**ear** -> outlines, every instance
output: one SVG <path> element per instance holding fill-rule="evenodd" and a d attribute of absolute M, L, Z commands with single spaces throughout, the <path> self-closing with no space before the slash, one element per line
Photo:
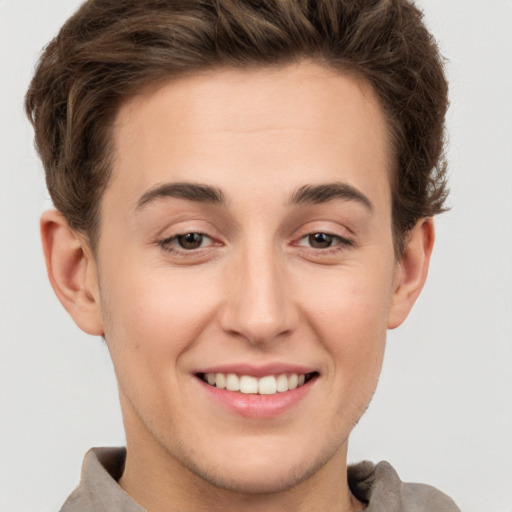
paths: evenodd
<path fill-rule="evenodd" d="M 49 210 L 42 215 L 40 223 L 42 241 L 47 270 L 50 282 L 57 297 L 78 326 L 87 333 L 94 335 L 103 335 L 103 325 L 99 297 L 98 273 L 95 260 L 84 238 L 75 233 L 69 226 L 62 214 L 55 210 Z"/>
<path fill-rule="evenodd" d="M 404 322 L 418 297 L 424 285 L 426 279 L 435 236 L 434 231 L 434 226 L 432 218 L 420 220 L 410 232 L 407 238 L 404 250 L 396 269 L 394 289 L 388 314 L 388 329 L 394 329 Z"/>

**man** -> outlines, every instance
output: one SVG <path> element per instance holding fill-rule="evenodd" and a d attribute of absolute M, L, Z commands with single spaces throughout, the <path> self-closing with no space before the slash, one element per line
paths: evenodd
<path fill-rule="evenodd" d="M 86 2 L 44 52 L 26 98 L 55 209 L 42 215 L 41 230 L 49 277 L 57 296 L 82 330 L 105 338 L 116 370 L 127 441 L 127 450 L 99 449 L 86 455 L 81 483 L 62 510 L 267 510 L 397 510 L 457 511 L 457 507 L 443 494 L 425 485 L 402 484 L 390 464 L 347 466 L 347 445 L 350 432 L 368 405 L 377 384 L 388 330 L 402 324 L 425 283 L 434 237 L 432 216 L 442 211 L 446 193 L 443 154 L 443 128 L 447 89 L 438 52 L 415 7 L 406 1 L 252 2 L 94 1 Z"/>

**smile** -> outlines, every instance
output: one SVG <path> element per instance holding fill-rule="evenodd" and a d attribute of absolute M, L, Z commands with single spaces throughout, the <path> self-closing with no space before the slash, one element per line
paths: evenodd
<path fill-rule="evenodd" d="M 199 376 L 203 381 L 214 387 L 244 394 L 272 395 L 278 393 L 286 392 L 302 386 L 316 375 L 317 372 L 300 374 L 294 373 L 290 374 L 268 375 L 259 378 L 251 375 L 239 375 L 232 373 L 202 373 Z"/>

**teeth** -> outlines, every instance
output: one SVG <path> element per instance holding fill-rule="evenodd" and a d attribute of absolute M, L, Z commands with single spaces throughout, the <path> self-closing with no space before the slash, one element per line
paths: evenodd
<path fill-rule="evenodd" d="M 281 374 L 276 376 L 272 375 L 265 376 L 259 379 L 253 376 L 247 375 L 243 375 L 239 376 L 232 373 L 227 374 L 219 373 L 208 373 L 203 375 L 203 380 L 213 386 L 231 391 L 239 391 L 245 394 L 254 394 L 269 395 L 295 389 L 305 384 L 306 378 L 306 374 Z"/>
<path fill-rule="evenodd" d="M 277 388 L 276 377 L 272 376 L 266 376 L 260 379 L 259 378 L 258 388 L 259 394 L 274 394 L 277 392 Z"/>
<path fill-rule="evenodd" d="M 277 381 L 277 391 L 280 392 L 288 391 L 289 387 L 288 386 L 288 377 L 284 374 L 278 376 Z"/>
<path fill-rule="evenodd" d="M 288 385 L 289 389 L 293 389 L 297 388 L 298 384 L 298 378 L 297 374 L 291 374 L 288 380 Z"/>
<path fill-rule="evenodd" d="M 226 379 L 226 389 L 230 391 L 239 391 L 240 389 L 240 380 L 238 376 L 234 374 L 227 374 Z"/>
<path fill-rule="evenodd" d="M 245 375 L 240 377 L 240 391 L 245 394 L 251 394 L 258 393 L 258 379 L 254 377 Z"/>
<path fill-rule="evenodd" d="M 216 385 L 216 387 L 224 389 L 226 386 L 226 380 L 225 375 L 221 373 L 216 373 L 218 374 L 207 374 L 209 375 L 213 375 L 214 377 L 214 383 L 211 385 Z M 209 380 L 208 381 L 210 384 Z"/>

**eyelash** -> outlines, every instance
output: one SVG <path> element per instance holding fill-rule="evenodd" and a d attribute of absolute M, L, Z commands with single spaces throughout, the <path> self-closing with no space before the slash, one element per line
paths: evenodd
<path fill-rule="evenodd" d="M 309 233 L 301 237 L 295 245 L 302 247 L 306 247 L 307 249 L 315 254 L 333 254 L 347 249 L 354 246 L 354 242 L 342 236 L 333 234 L 328 232 L 319 231 L 317 232 Z M 319 236 L 317 235 L 321 235 L 330 238 L 331 244 L 327 247 L 321 248 L 309 246 L 303 246 L 300 242 L 304 240 L 308 240 L 308 238 L 311 243 L 311 237 Z"/>
<path fill-rule="evenodd" d="M 212 245 L 216 245 L 211 237 L 201 232 L 189 232 L 175 235 L 174 235 L 158 242 L 158 245 L 165 251 L 172 254 L 183 256 L 197 254 L 209 249 Z M 348 249 L 354 245 L 353 241 L 339 235 L 319 231 L 306 234 L 298 239 L 293 245 L 304 248 L 316 254 L 333 254 Z M 179 240 L 190 235 L 201 236 L 201 245 L 195 248 L 176 247 L 172 245 L 174 242 L 179 243 Z M 330 244 L 326 247 L 315 247 L 302 245 L 300 242 L 307 240 L 312 241 L 311 238 L 320 235 L 326 237 L 330 240 Z M 205 239 L 211 242 L 206 246 L 202 246 Z"/>
<path fill-rule="evenodd" d="M 207 235 L 203 233 L 197 232 L 186 232 L 188 233 L 183 233 L 172 236 L 158 242 L 158 244 L 163 250 L 172 254 L 182 255 L 191 254 L 196 254 L 200 251 L 208 248 L 212 245 L 214 245 L 212 238 Z M 201 243 L 206 239 L 210 239 L 210 244 L 205 247 L 200 246 L 200 247 L 189 249 L 182 247 L 177 248 L 172 246 L 173 242 L 178 242 L 180 238 L 186 237 L 190 235 L 199 235 L 202 239 Z"/>

